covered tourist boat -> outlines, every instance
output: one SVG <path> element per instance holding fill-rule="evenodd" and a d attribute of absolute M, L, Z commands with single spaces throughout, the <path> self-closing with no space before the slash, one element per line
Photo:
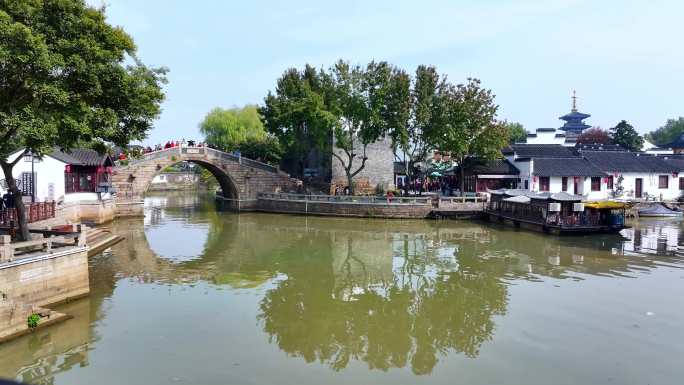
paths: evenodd
<path fill-rule="evenodd" d="M 625 205 L 619 202 L 609 201 L 603 201 L 583 202 L 583 197 L 566 193 L 534 192 L 525 190 L 506 189 L 502 190 L 490 190 L 491 197 L 483 212 L 485 220 L 501 222 L 517 227 L 561 235 L 568 234 L 601 233 L 614 233 L 626 228 L 624 220 L 625 216 Z"/>
<path fill-rule="evenodd" d="M 673 210 L 667 207 L 660 203 L 656 203 L 648 207 L 639 209 L 638 212 L 639 217 L 682 217 L 683 213 L 680 211 Z"/>

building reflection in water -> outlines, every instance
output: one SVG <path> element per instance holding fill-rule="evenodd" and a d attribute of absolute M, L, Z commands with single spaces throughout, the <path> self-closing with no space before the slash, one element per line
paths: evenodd
<path fill-rule="evenodd" d="M 684 265 L 677 251 L 681 229 L 678 222 L 643 222 L 617 236 L 560 238 L 463 221 L 392 221 L 255 214 L 234 215 L 214 212 L 211 203 L 194 197 L 151 198 L 145 220 L 137 219 L 118 220 L 112 224 L 113 231 L 127 237 L 108 254 L 92 259 L 91 271 L 92 296 L 69 305 L 67 312 L 80 314 L 70 321 L 0 347 L 0 356 L 12 358 L 12 364 L 3 363 L 1 375 L 15 372 L 22 381 L 47 384 L 55 373 L 88 363 L 88 351 L 96 345 L 98 320 L 107 317 L 101 303 L 111 296 L 119 279 L 170 284 L 184 284 L 204 281 L 220 287 L 244 290 L 258 289 L 258 328 L 283 352 L 308 362 L 322 362 L 334 370 L 342 370 L 355 360 L 372 369 L 409 368 L 416 374 L 428 374 L 450 353 L 476 358 L 485 343 L 494 339 L 497 319 L 506 316 L 512 281 L 542 281 L 548 278 L 582 280 L 592 276 L 631 277 L 665 263 Z M 193 229 L 193 240 L 187 240 L 187 229 Z M 155 231 L 163 235 L 163 242 L 154 239 Z"/>

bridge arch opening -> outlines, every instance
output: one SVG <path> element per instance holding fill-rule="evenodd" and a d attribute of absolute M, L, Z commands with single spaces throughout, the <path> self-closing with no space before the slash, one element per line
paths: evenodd
<path fill-rule="evenodd" d="M 156 172 L 146 181 L 145 192 L 146 194 L 152 185 L 152 182 L 155 176 L 161 174 L 170 167 L 185 162 L 196 165 L 208 171 L 215 179 L 220 189 L 219 194 L 226 198 L 235 200 L 239 199 L 239 192 L 237 186 L 237 184 L 229 174 L 218 166 L 209 162 L 195 159 L 186 159 L 164 166 L 158 165 Z"/>

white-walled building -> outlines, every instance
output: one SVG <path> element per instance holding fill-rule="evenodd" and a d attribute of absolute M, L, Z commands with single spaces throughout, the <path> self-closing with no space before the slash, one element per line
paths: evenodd
<path fill-rule="evenodd" d="M 56 149 L 40 158 L 27 155 L 23 155 L 23 150 L 15 152 L 8 157 L 8 161 L 14 161 L 20 156 L 24 157 L 13 167 L 13 175 L 25 201 L 31 201 L 32 194 L 35 194 L 35 202 L 42 202 L 48 201 L 63 202 L 91 201 L 109 198 L 110 175 L 113 161 L 108 155 L 100 155 L 96 151 L 88 149 L 76 149 L 68 153 Z M 0 172 L 0 196 L 8 190 L 4 175 Z M 35 182 L 35 189 L 31 186 Z"/>
<path fill-rule="evenodd" d="M 520 172 L 520 182 L 517 188 L 538 192 L 566 192 L 571 194 L 582 195 L 589 199 L 601 199 L 607 194 L 608 184 L 607 175 L 584 158 L 580 157 L 570 148 L 557 144 L 534 145 L 530 144 L 511 145 L 503 154 Z"/>
<path fill-rule="evenodd" d="M 585 146 L 576 150 L 557 144 L 518 144 L 511 146 L 503 151 L 504 156 L 520 171 L 520 181 L 518 188 L 539 192 L 566 192 L 585 196 L 589 200 L 618 199 L 635 200 L 676 200 L 684 191 L 684 158 L 673 156 L 658 157 L 654 155 L 624 151 L 618 146 Z"/>
<path fill-rule="evenodd" d="M 528 133 L 526 139 L 526 144 L 552 144 L 566 146 L 571 147 L 575 145 L 574 141 L 569 141 L 567 140 L 565 131 L 559 129 L 553 128 L 537 128 L 535 133 Z"/>
<path fill-rule="evenodd" d="M 604 198 L 620 198 L 634 200 L 646 199 L 665 200 L 675 200 L 680 196 L 684 185 L 684 175 L 680 176 L 678 168 L 666 162 L 663 158 L 648 154 L 627 152 L 628 151 L 589 151 L 581 150 L 579 154 L 592 163 L 607 174 L 613 188 L 609 190 L 614 194 L 607 194 Z"/>

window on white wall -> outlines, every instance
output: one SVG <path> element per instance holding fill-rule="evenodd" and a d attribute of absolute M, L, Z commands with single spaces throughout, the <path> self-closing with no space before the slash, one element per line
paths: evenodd
<path fill-rule="evenodd" d="M 660 175 L 658 181 L 658 188 L 661 189 L 667 189 L 668 187 L 668 181 L 669 179 L 668 175 Z"/>

